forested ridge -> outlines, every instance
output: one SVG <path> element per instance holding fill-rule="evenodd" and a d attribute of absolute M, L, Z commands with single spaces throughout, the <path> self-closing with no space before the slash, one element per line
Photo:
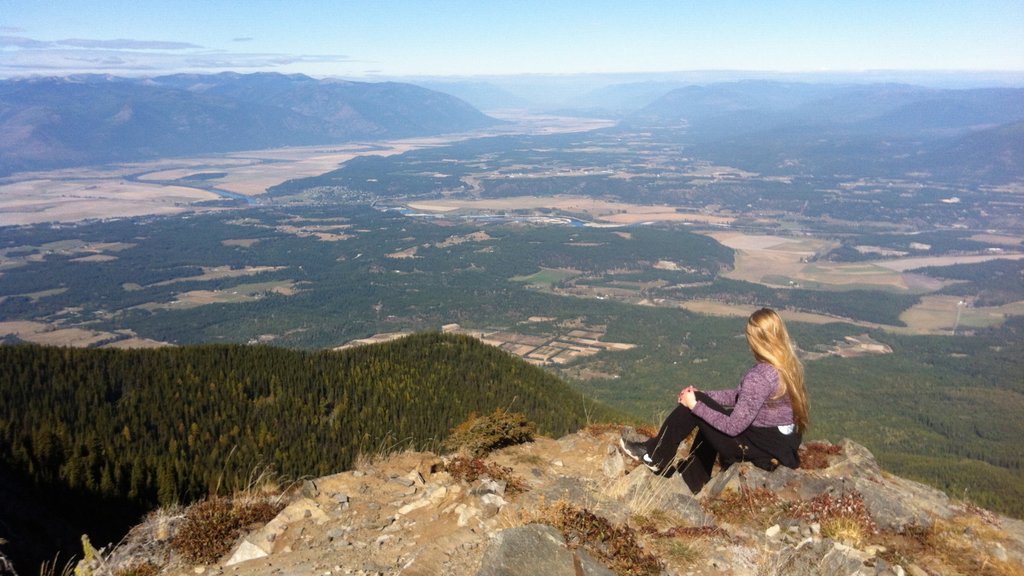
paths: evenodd
<path fill-rule="evenodd" d="M 67 498 L 86 508 L 104 502 L 130 505 L 140 512 L 154 506 L 198 498 L 219 488 L 243 487 L 254 471 L 269 467 L 287 479 L 324 475 L 349 468 L 358 456 L 403 448 L 436 449 L 451 429 L 473 412 L 482 413 L 502 408 L 525 413 L 541 433 L 560 435 L 584 426 L 588 418 L 615 418 L 609 409 L 588 400 L 559 379 L 504 352 L 464 336 L 423 333 L 385 344 L 334 351 L 307 352 L 262 346 L 210 345 L 142 350 L 78 349 L 26 345 L 0 347 L 0 463 L 37 489 L 53 490 L 53 498 Z"/>

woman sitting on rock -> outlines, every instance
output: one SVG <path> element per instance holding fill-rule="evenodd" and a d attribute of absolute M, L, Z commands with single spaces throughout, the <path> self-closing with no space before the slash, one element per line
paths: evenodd
<path fill-rule="evenodd" d="M 692 492 L 696 493 L 709 481 L 716 458 L 723 470 L 738 461 L 748 461 L 765 470 L 774 470 L 779 464 L 795 469 L 799 464 L 798 450 L 808 419 L 808 406 L 805 392 L 802 366 L 795 353 L 783 321 L 775 311 L 763 307 L 749 317 L 746 327 L 747 342 L 757 362 L 744 376 L 736 389 L 703 392 L 690 385 L 679 393 L 678 405 L 663 423 L 657 435 L 644 442 L 634 442 L 622 437 L 620 443 L 626 454 L 644 463 L 658 475 L 678 470 Z M 672 467 L 678 447 L 694 428 L 698 430 L 686 459 Z"/>

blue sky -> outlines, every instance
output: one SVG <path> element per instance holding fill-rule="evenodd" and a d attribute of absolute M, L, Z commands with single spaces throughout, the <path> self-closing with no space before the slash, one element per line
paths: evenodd
<path fill-rule="evenodd" d="M 0 76 L 51 75 L 97 71 L 119 75 L 152 75 L 173 72 L 261 71 L 300 72 L 316 76 L 373 77 L 607 73 L 724 70 L 793 72 L 905 70 L 1024 71 L 1024 0 L 918 1 L 894 0 L 823 0 L 765 1 L 697 0 L 609 2 L 603 1 L 474 0 L 230 1 L 206 0 L 148 1 L 0 0 Z"/>

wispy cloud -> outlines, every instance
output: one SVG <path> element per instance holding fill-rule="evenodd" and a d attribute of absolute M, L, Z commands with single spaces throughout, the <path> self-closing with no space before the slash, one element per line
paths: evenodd
<path fill-rule="evenodd" d="M 292 65 L 311 63 L 340 63 L 353 61 L 348 56 L 327 54 L 307 55 L 256 53 L 216 50 L 189 43 L 164 41 L 125 39 L 102 40 L 92 39 L 68 39 L 44 41 L 18 36 L 0 36 L 0 76 L 16 76 L 30 74 L 110 73 L 147 75 L 156 73 L 264 70 L 278 69 Z M 244 42 L 250 39 L 238 38 L 236 42 Z"/>
<path fill-rule="evenodd" d="M 103 40 L 77 39 L 56 40 L 57 45 L 81 48 L 89 48 L 119 50 L 180 50 L 199 49 L 203 47 L 197 45 L 183 42 L 137 40 L 125 39 Z"/>
<path fill-rule="evenodd" d="M 253 38 L 251 37 L 237 37 L 232 39 L 233 42 L 249 42 L 253 40 Z"/>

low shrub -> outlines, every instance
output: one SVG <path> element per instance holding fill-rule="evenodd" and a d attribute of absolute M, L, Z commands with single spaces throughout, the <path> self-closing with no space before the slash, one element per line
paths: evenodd
<path fill-rule="evenodd" d="M 564 502 L 560 502 L 543 512 L 545 521 L 560 531 L 571 548 L 581 547 L 614 571 L 617 575 L 630 576 L 654 576 L 662 573 L 663 563 L 655 556 L 645 553 L 642 547 L 637 543 L 635 531 L 627 526 L 614 526 L 608 520 L 589 511 Z"/>
<path fill-rule="evenodd" d="M 444 443 L 445 448 L 450 451 L 465 454 L 473 458 L 480 458 L 499 448 L 531 442 L 535 433 L 534 425 L 527 421 L 525 414 L 508 412 L 498 407 L 492 414 L 481 416 L 472 413 L 468 419 L 453 429 Z"/>
<path fill-rule="evenodd" d="M 809 442 L 799 447 L 800 469 L 816 470 L 827 468 L 830 464 L 829 457 L 841 454 L 843 449 L 840 446 L 824 442 Z"/>
<path fill-rule="evenodd" d="M 489 463 L 477 458 L 468 458 L 461 456 L 456 456 L 446 463 L 446 470 L 454 479 L 471 483 L 482 477 L 486 477 L 493 480 L 506 482 L 505 493 L 513 495 L 528 491 L 528 487 L 523 479 L 514 475 L 512 469 L 495 463 Z"/>
<path fill-rule="evenodd" d="M 219 497 L 212 497 L 191 505 L 186 512 L 185 518 L 171 542 L 171 547 L 190 562 L 207 564 L 214 562 L 228 551 L 239 534 L 240 522 L 228 499 Z"/>
<path fill-rule="evenodd" d="M 227 553 L 244 528 L 270 521 L 283 507 L 283 503 L 276 500 L 245 499 L 233 500 L 217 496 L 213 496 L 189 506 L 185 513 L 185 517 L 171 541 L 171 547 L 189 562 L 205 564 L 214 562 Z"/>

